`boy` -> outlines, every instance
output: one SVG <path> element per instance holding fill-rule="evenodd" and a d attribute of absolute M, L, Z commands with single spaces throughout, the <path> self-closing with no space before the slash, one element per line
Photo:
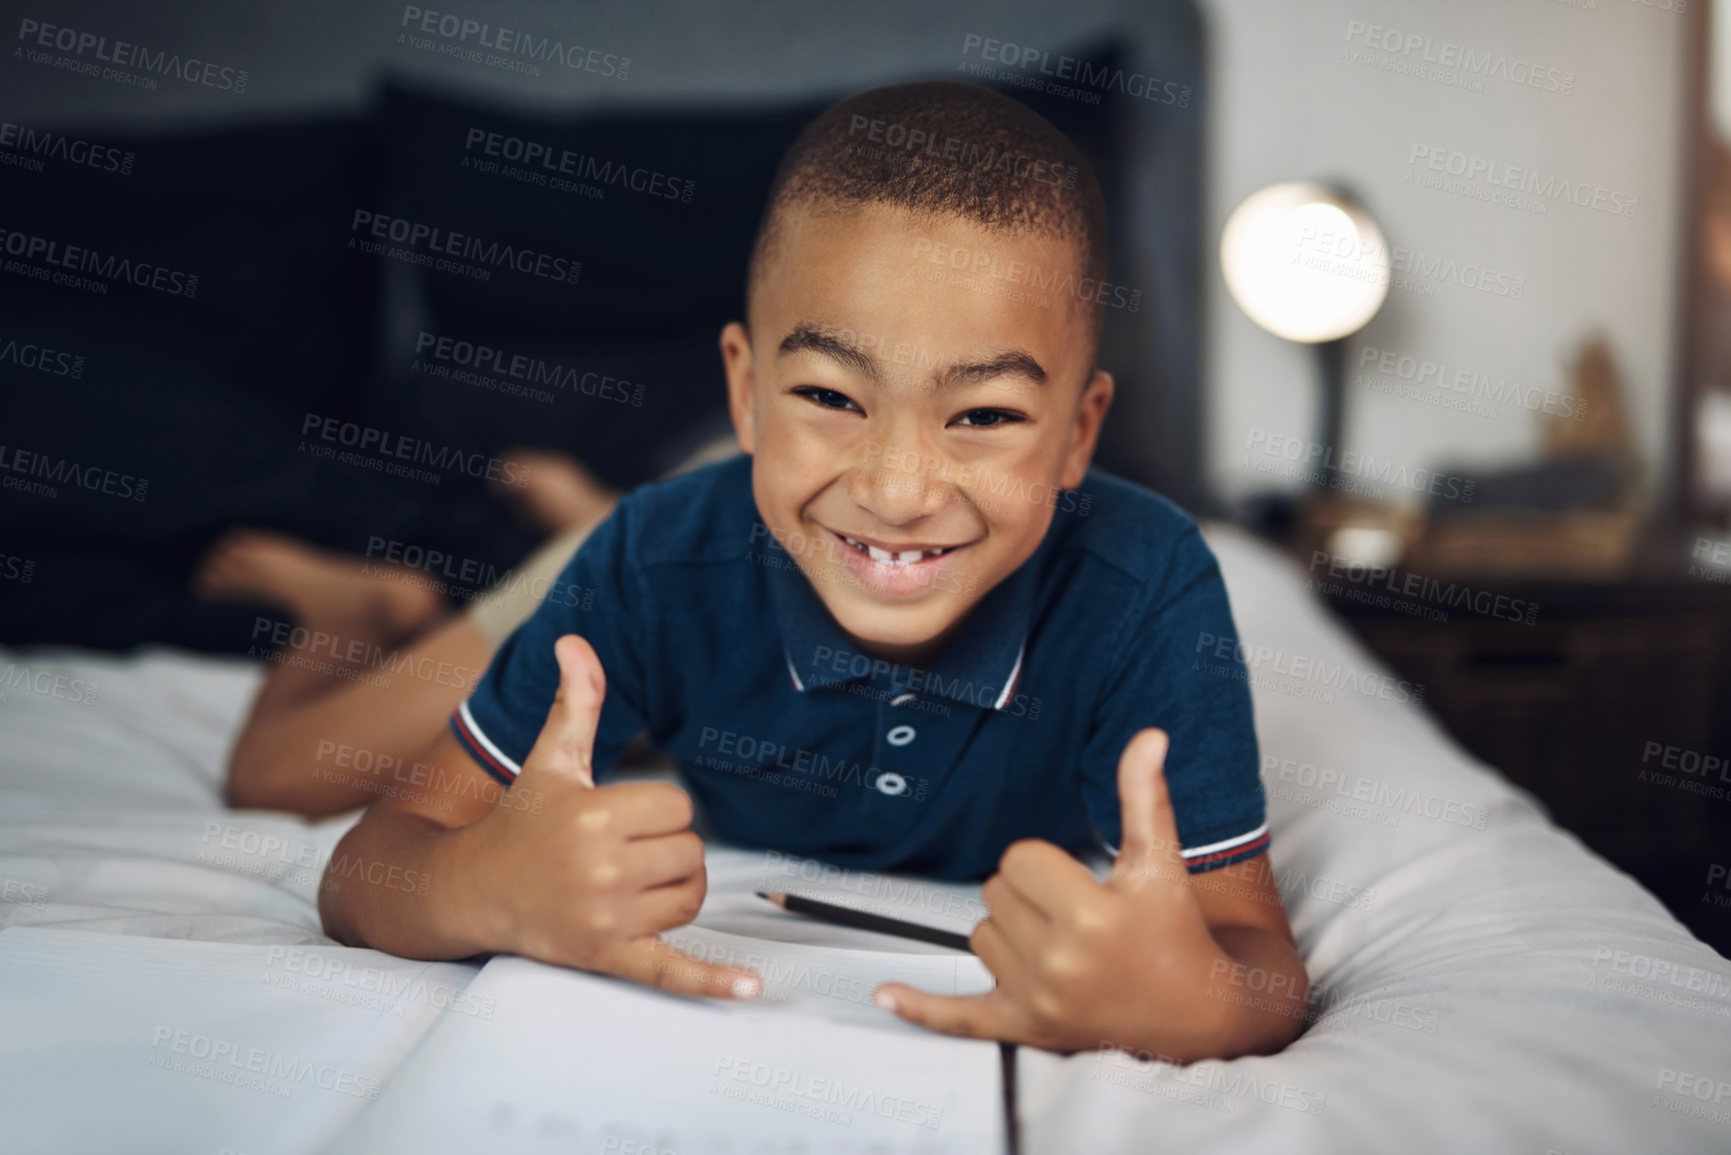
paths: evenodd
<path fill-rule="evenodd" d="M 425 761 L 511 785 L 496 806 L 471 789 L 431 799 L 382 798 L 341 843 L 334 862 L 391 865 L 432 880 L 425 897 L 327 875 L 320 911 L 335 938 L 424 959 L 506 951 L 691 993 L 755 995 L 756 975 L 683 957 L 654 936 L 695 917 L 705 891 L 703 852 L 686 792 L 665 783 L 595 784 L 640 729 L 680 763 L 711 827 L 733 843 L 769 846 L 850 866 L 989 879 L 972 945 L 999 983 L 987 996 L 950 999 L 887 983 L 879 1005 L 939 1030 L 1069 1050 L 1115 1044 L 1185 1060 L 1280 1050 L 1303 1020 L 1245 998 L 1230 980 L 1257 971 L 1302 1008 L 1306 977 L 1269 872 L 1257 861 L 1268 843 L 1247 688 L 1190 672 L 1196 637 L 1235 635 L 1219 571 L 1191 520 L 1159 497 L 1087 469 L 1115 385 L 1095 366 L 1106 250 L 1101 196 L 1085 161 L 1062 135 L 1019 103 L 972 86 L 937 82 L 873 89 L 832 108 L 804 131 L 779 168 L 748 273 L 748 325 L 728 324 L 720 341 L 741 457 L 627 495 L 563 572 L 581 605 L 544 605 L 508 639 Z M 1068 852 L 1103 843 L 1118 859 L 1100 883 Z"/>

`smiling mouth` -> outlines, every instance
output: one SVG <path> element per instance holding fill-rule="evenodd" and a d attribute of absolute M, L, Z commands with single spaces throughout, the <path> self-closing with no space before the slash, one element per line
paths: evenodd
<path fill-rule="evenodd" d="M 953 552 L 962 547 L 956 546 L 919 550 L 891 551 L 836 533 L 837 537 L 850 548 L 880 564 L 898 567 L 909 566 Z"/>

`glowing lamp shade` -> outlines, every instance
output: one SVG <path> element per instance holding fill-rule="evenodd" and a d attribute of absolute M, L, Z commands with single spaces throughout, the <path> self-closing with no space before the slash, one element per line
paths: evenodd
<path fill-rule="evenodd" d="M 1390 277 L 1388 252 L 1380 230 L 1358 205 L 1335 190 L 1315 183 L 1296 182 L 1273 185 L 1250 196 L 1230 215 L 1221 238 L 1221 266 L 1228 289 L 1239 307 L 1257 324 L 1282 338 L 1310 344 L 1334 341 L 1359 331 L 1376 313 L 1387 296 Z"/>

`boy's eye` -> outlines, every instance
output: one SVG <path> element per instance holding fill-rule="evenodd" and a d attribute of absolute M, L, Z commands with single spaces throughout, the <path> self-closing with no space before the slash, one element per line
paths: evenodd
<path fill-rule="evenodd" d="M 967 411 L 957 417 L 956 422 L 975 427 L 991 427 L 1005 424 L 1022 422 L 1027 419 L 1021 414 L 1002 409 L 982 408 Z"/>
<path fill-rule="evenodd" d="M 815 386 L 799 386 L 790 391 L 796 394 L 806 397 L 821 407 L 845 410 L 851 409 L 863 413 L 862 409 L 847 396 L 834 390 Z"/>

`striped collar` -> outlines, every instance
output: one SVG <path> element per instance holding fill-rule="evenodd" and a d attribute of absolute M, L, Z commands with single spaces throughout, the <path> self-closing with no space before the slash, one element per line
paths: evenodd
<path fill-rule="evenodd" d="M 791 686 L 799 692 L 862 682 L 892 698 L 908 693 L 932 695 L 988 709 L 1002 710 L 1012 702 L 1025 678 L 1025 663 L 1040 566 L 1046 552 L 1045 543 L 1031 558 L 979 600 L 944 647 L 920 668 L 873 659 L 843 632 L 792 558 L 776 544 L 769 550 L 781 563 L 766 566 Z"/>

